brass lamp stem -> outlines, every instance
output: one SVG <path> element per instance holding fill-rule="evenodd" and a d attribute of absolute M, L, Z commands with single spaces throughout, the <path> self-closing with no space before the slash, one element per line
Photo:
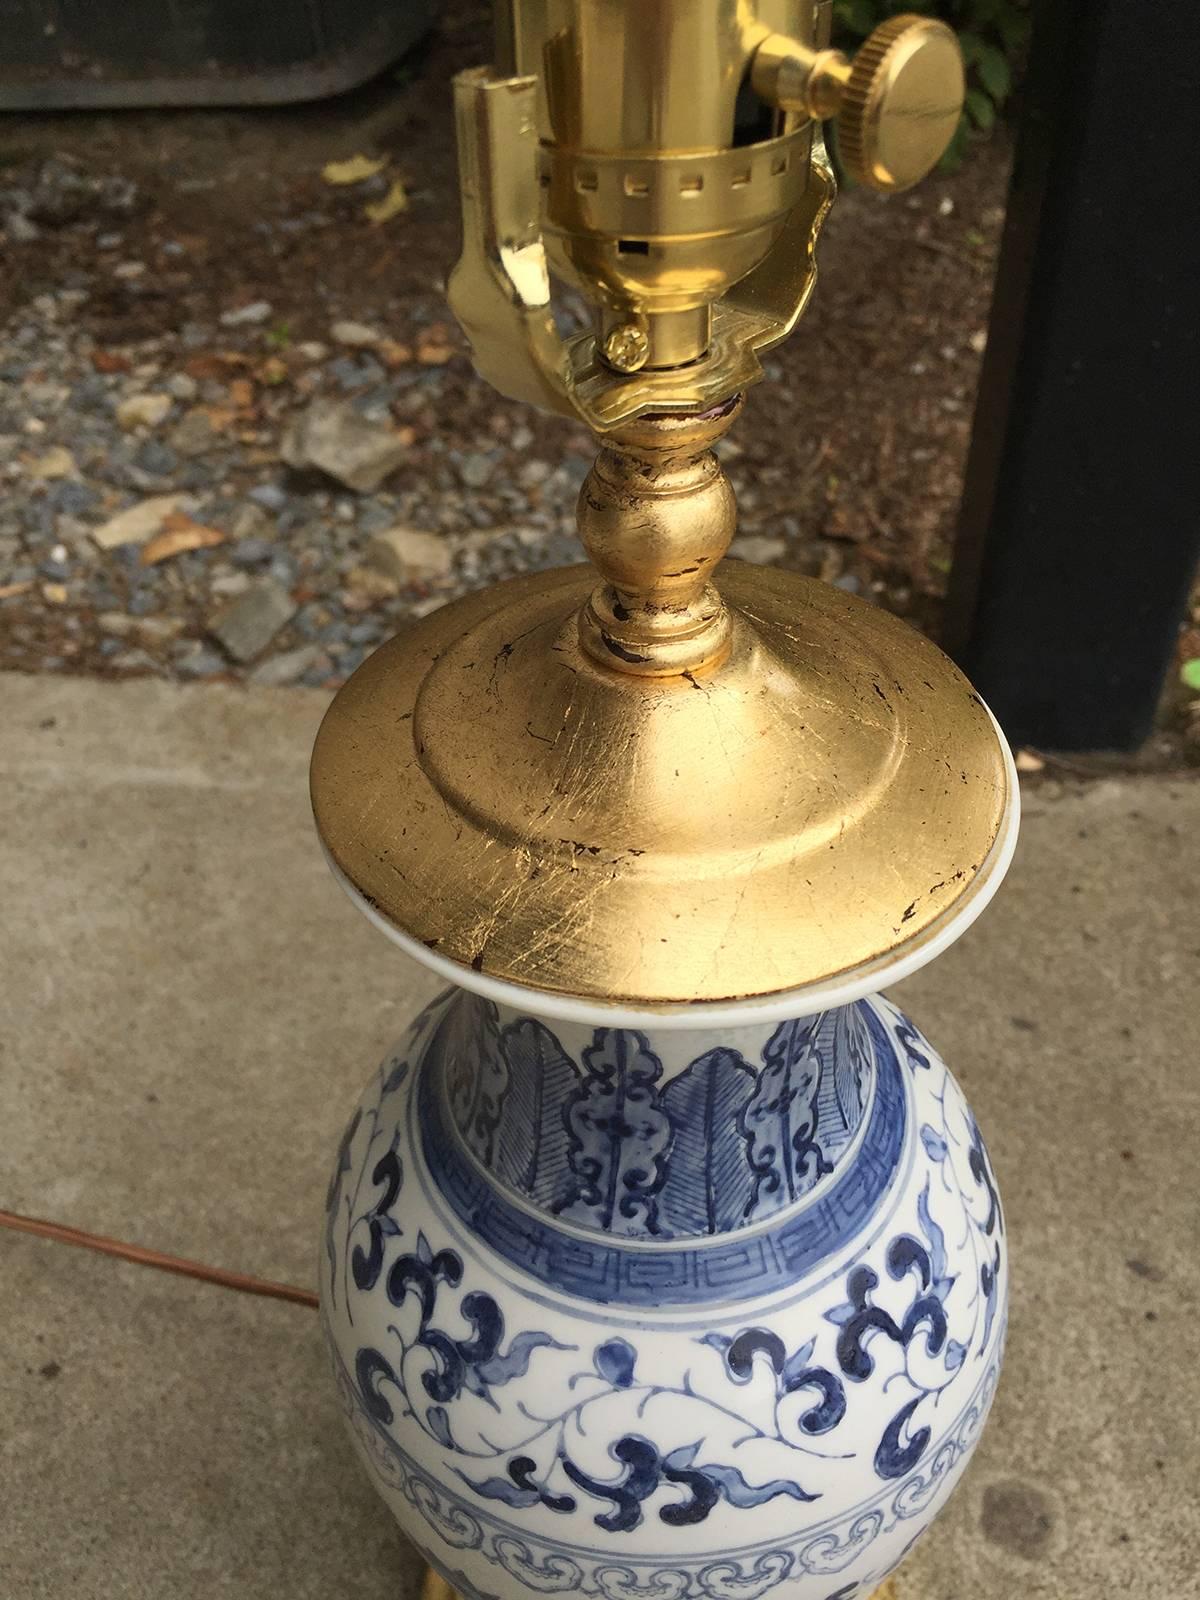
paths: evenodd
<path fill-rule="evenodd" d="M 579 618 L 580 640 L 589 657 L 604 666 L 641 677 L 664 678 L 713 669 L 728 655 L 731 617 L 710 578 L 736 532 L 736 504 L 731 486 L 712 448 L 732 423 L 743 405 L 740 394 L 701 415 L 667 414 L 645 415 L 610 432 L 581 491 L 577 513 L 580 538 L 604 582 L 592 593 Z"/>

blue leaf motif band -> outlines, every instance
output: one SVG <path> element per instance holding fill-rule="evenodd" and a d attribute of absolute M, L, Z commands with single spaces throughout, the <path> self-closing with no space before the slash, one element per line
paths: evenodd
<path fill-rule="evenodd" d="M 612 1232 L 597 1230 L 589 1237 L 565 1229 L 551 1207 L 541 1215 L 511 1199 L 472 1153 L 454 1119 L 441 1033 L 436 1035 L 417 1075 L 417 1102 L 422 1148 L 432 1179 L 468 1229 L 503 1259 L 572 1295 L 601 1303 L 632 1306 L 699 1305 L 746 1291 L 759 1293 L 794 1283 L 861 1233 L 893 1182 L 907 1134 L 907 1102 L 900 1066 L 884 1025 L 870 1008 L 864 1008 L 862 1026 L 875 1067 L 875 1088 L 853 1161 L 835 1169 L 824 1190 L 782 1214 L 777 1225 L 743 1238 L 741 1227 L 709 1237 L 660 1244 L 649 1255 L 622 1231 L 629 1218 L 619 1219 Z M 645 1163 L 631 1160 L 629 1169 L 638 1175 L 632 1195 L 635 1211 L 646 1217 Z M 532 1059 L 567 1060 L 544 1029 Z M 790 1158 L 793 1185 L 803 1163 L 795 1148 L 793 1127 Z M 667 1216 L 668 1176 L 660 1203 L 659 1218 Z M 746 1164 L 746 1189 L 753 1191 L 754 1172 Z M 729 1123 L 726 1130 L 746 1149 L 740 1133 Z M 499 1149 L 505 1149 L 503 1113 Z"/>
<path fill-rule="evenodd" d="M 766 1046 L 762 1064 L 752 1065 L 735 1049 L 721 1046 L 703 1053 L 669 1081 L 645 1033 L 598 1027 L 577 1064 L 545 1023 L 524 1017 L 501 1028 L 495 1004 L 465 993 L 453 1000 L 437 1030 L 430 1055 L 445 1084 L 450 1122 L 467 1148 L 506 1188 L 577 1226 L 622 1237 L 656 1239 L 715 1237 L 760 1221 L 793 1204 L 834 1168 L 863 1121 L 874 1071 L 874 1042 L 866 1011 L 854 1005 L 779 1026 Z"/>

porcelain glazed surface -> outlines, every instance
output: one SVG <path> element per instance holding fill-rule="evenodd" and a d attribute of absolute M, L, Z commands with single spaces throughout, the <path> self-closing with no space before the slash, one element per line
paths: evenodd
<path fill-rule="evenodd" d="M 598 1006 L 539 1012 L 534 992 L 514 1004 L 455 987 L 425 1010 L 373 1079 L 343 1138 L 330 1190 L 321 1264 L 322 1309 L 342 1402 L 360 1454 L 407 1535 L 464 1600 L 514 1600 L 532 1594 L 680 1600 L 845 1600 L 872 1592 L 935 1517 L 965 1466 L 995 1391 L 1004 1335 L 1007 1277 L 1002 1210 L 980 1133 L 955 1081 L 929 1044 L 888 1000 L 867 995 L 800 1017 L 711 1024 L 676 1013 L 631 1028 Z"/>

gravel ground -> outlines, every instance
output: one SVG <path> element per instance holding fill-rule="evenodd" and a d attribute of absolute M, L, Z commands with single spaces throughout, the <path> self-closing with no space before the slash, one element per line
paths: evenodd
<path fill-rule="evenodd" d="M 13 255 L 68 245 L 57 282 L 18 304 L 5 323 L 0 359 L 0 591 L 6 613 L 4 665 L 318 684 L 342 678 L 401 621 L 497 576 L 578 559 L 570 512 L 588 463 L 589 438 L 579 428 L 551 460 L 531 453 L 532 430 L 475 379 L 437 296 L 409 298 L 401 341 L 395 317 L 364 324 L 362 302 L 343 297 L 313 318 L 325 338 L 294 338 L 275 274 L 264 274 L 262 292 L 143 336 L 137 320 L 167 312 L 188 271 L 190 243 L 161 233 L 137 183 L 56 157 L 7 172 L 0 199 Z M 261 238 L 315 233 L 336 249 L 325 218 L 318 214 L 262 222 Z M 484 433 L 457 439 L 451 425 L 464 387 L 490 412 Z M 378 186 L 354 185 L 351 204 L 365 208 Z"/>
<path fill-rule="evenodd" d="M 142 298 L 166 301 L 189 245 L 173 238 L 127 238 L 141 197 L 134 182 L 82 175 L 74 165 L 53 159 L 10 176 L 0 195 L 18 251 L 36 253 L 50 225 L 83 265 L 21 304 L 6 321 L 0 361 L 0 582 L 11 620 L 3 632 L 6 665 L 176 673 L 187 678 L 245 674 L 259 681 L 320 683 L 343 676 L 404 617 L 420 615 L 447 597 L 507 573 L 577 560 L 571 508 L 588 464 L 590 442 L 582 429 L 566 430 L 561 452 L 533 453 L 534 431 L 474 378 L 436 296 L 408 302 L 401 339 L 395 317 L 364 322 L 361 302 L 326 312 L 320 340 L 293 338 L 275 286 L 151 337 L 99 337 L 90 314 L 101 298 L 137 309 Z M 488 412 L 485 428 L 457 438 L 452 423 L 464 389 Z M 81 207 L 67 223 L 44 220 L 65 192 Z M 265 239 L 293 219 L 264 225 Z"/>
<path fill-rule="evenodd" d="M 48 670 L 86 665 L 119 672 L 170 671 L 186 678 L 244 674 L 258 681 L 319 683 L 345 676 L 403 617 L 418 616 L 450 596 L 506 573 L 578 559 L 570 511 L 587 466 L 585 438 L 559 461 L 529 456 L 530 432 L 495 410 L 495 433 L 469 445 L 439 436 L 428 411 L 470 378 L 444 324 L 430 322 L 403 352 L 370 329 L 332 325 L 327 342 L 304 341 L 280 351 L 264 318 L 227 325 L 186 322 L 174 338 L 102 348 L 75 326 L 85 289 L 39 294 L 14 321 L 0 358 L 0 566 L 15 620 L 4 630 L 6 663 Z M 381 465 L 418 455 L 402 475 L 412 484 L 374 488 Z M 307 464 L 313 453 L 330 462 L 329 474 Z"/>

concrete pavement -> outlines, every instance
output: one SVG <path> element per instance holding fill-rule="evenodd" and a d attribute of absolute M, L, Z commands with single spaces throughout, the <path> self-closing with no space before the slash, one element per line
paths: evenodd
<path fill-rule="evenodd" d="M 307 751 L 325 701 L 321 693 L 12 677 L 0 677 L 0 885 L 0 1205 L 269 1277 L 313 1282 L 317 1220 L 334 1138 L 364 1078 L 414 1006 L 437 987 L 360 921 L 325 873 L 305 798 Z M 1195 1047 L 1200 949 L 1200 783 L 1132 778 L 1030 793 L 1024 844 L 1001 900 L 950 954 L 896 992 L 947 1055 L 974 1101 L 1006 1196 L 1016 1276 L 1009 1362 L 992 1422 L 963 1489 L 897 1580 L 896 1600 L 1082 1600 L 1119 1591 L 1133 1600 L 1200 1597 L 1200 1252 L 1200 1080 Z M 408 1600 L 419 1574 L 343 1442 L 313 1315 L 0 1232 L 0 1405 L 0 1595 L 6 1600 L 215 1600 Z"/>

